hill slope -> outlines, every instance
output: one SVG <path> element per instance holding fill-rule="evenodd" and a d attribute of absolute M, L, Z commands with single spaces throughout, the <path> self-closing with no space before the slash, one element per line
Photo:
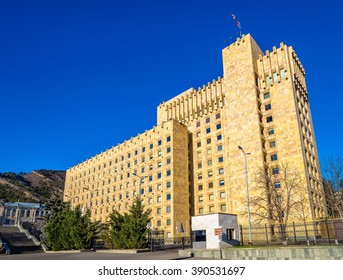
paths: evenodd
<path fill-rule="evenodd" d="M 49 199 L 62 198 L 65 179 L 65 171 L 41 170 L 36 170 L 29 173 L 22 173 L 16 174 L 11 172 L 5 173 L 0 173 L 0 199 L 13 202 L 18 201 L 46 203 Z"/>

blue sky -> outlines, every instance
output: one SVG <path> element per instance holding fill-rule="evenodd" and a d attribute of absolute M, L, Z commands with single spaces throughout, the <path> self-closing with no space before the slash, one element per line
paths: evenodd
<path fill-rule="evenodd" d="M 156 124 L 156 108 L 158 104 L 169 99 L 191 87 L 198 87 L 222 75 L 221 51 L 225 46 L 224 41 L 235 35 L 237 30 L 230 14 L 235 13 L 242 26 L 243 33 L 251 33 L 263 51 L 270 50 L 281 42 L 293 46 L 306 71 L 310 102 L 320 160 L 342 153 L 343 147 L 342 105 L 343 97 L 340 85 L 342 80 L 342 1 L 312 1 L 308 0 L 288 1 L 201 0 L 147 1 L 130 0 L 122 1 L 108 1 L 64 0 L 54 1 L 0 0 L 0 171 L 27 172 L 36 169 L 66 169 L 84 160 L 142 132 Z"/>

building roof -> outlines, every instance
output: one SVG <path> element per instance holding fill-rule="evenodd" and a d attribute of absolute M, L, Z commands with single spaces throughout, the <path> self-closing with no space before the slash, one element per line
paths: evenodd
<path fill-rule="evenodd" d="M 35 209 L 45 208 L 45 205 L 37 203 L 21 202 L 6 202 L 5 205 L 5 207 L 12 207 L 29 208 L 37 208 Z"/>

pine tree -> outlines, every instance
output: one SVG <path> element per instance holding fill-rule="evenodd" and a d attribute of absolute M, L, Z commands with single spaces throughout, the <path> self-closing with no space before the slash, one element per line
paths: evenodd
<path fill-rule="evenodd" d="M 109 239 L 111 244 L 114 248 L 121 249 L 138 249 L 145 248 L 147 244 L 147 236 L 149 229 L 149 223 L 151 220 L 151 216 L 150 218 L 151 211 L 149 210 L 144 211 L 144 207 L 142 203 L 142 200 L 137 198 L 129 209 L 128 213 L 121 214 L 117 211 L 113 212 L 110 217 L 110 222 Z"/>
<path fill-rule="evenodd" d="M 88 211 L 84 215 L 79 206 L 72 210 L 68 204 L 65 208 L 57 212 L 52 213 L 43 229 L 42 241 L 47 245 L 47 247 L 55 251 L 61 250 L 80 249 L 90 249 L 96 237 L 101 229 L 101 225 L 100 222 L 91 222 L 90 217 L 90 212 Z"/>

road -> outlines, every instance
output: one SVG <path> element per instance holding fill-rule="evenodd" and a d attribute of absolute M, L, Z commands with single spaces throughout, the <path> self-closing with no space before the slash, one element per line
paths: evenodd
<path fill-rule="evenodd" d="M 95 252 L 89 251 L 91 252 L 63 253 L 40 253 L 22 254 L 4 255 L 0 255 L 0 261 L 3 260 L 203 260 L 203 258 L 193 258 L 195 257 L 187 258 L 179 257 L 177 251 L 163 251 L 151 253 L 152 252 L 147 252 L 135 254 L 113 253 L 109 253 Z"/>

